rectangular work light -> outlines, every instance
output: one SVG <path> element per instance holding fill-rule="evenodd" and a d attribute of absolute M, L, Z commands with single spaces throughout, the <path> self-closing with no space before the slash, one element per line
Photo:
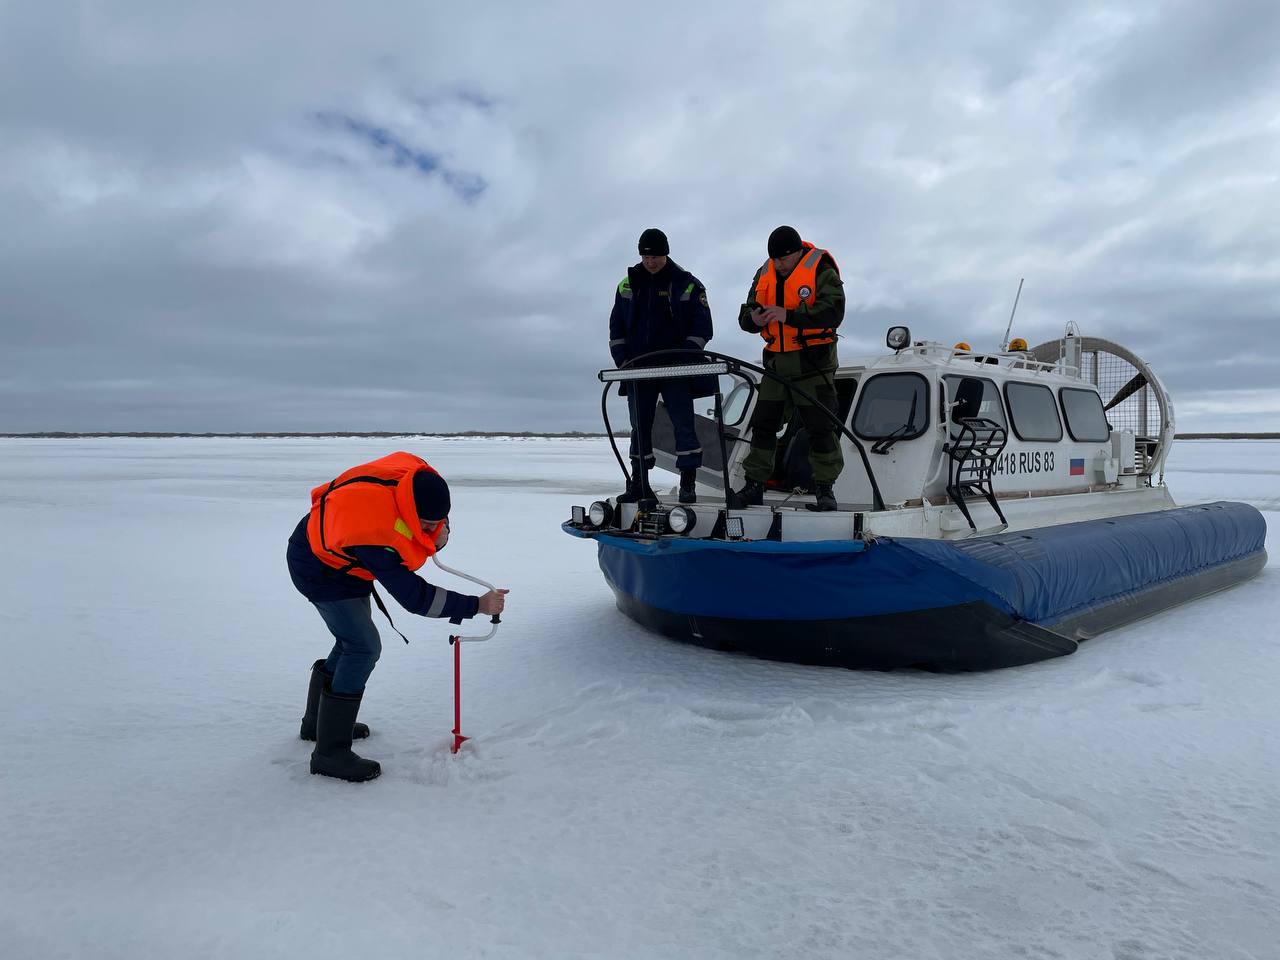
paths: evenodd
<path fill-rule="evenodd" d="M 655 379 L 669 379 L 686 378 L 710 375 L 714 376 L 727 373 L 729 369 L 728 363 L 712 363 L 602 370 L 598 375 L 600 381 L 607 383 L 613 382 Z"/>

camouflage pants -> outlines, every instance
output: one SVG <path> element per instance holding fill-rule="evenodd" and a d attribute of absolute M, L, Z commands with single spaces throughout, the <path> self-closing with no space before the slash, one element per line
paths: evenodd
<path fill-rule="evenodd" d="M 809 457 L 815 484 L 833 484 L 844 466 L 834 419 L 798 393 L 794 393 L 778 382 L 766 377 L 759 385 L 759 392 L 751 421 L 751 450 L 744 463 L 746 478 L 763 484 L 774 471 L 778 432 L 797 412 L 809 434 L 810 444 Z M 838 364 L 835 345 L 825 345 L 788 353 L 765 353 L 764 366 L 806 392 L 834 414 L 838 412 L 838 398 L 831 379 Z"/>

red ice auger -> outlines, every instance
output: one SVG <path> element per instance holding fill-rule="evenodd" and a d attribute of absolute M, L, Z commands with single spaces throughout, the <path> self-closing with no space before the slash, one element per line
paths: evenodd
<path fill-rule="evenodd" d="M 450 635 L 449 640 L 454 652 L 454 710 L 455 720 L 452 732 L 454 737 L 450 753 L 456 755 L 462 743 L 470 738 L 460 733 L 460 651 L 462 642 L 479 642 L 491 639 L 496 633 L 497 627 L 501 622 L 499 614 L 491 616 L 491 627 L 488 633 L 481 636 Z M 438 555 L 433 555 L 432 559 L 441 570 L 454 576 L 485 587 L 490 591 L 497 590 L 495 586 L 479 578 L 463 573 L 440 562 Z"/>

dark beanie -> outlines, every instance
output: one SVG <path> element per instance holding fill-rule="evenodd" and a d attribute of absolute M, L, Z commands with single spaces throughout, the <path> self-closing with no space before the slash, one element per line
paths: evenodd
<path fill-rule="evenodd" d="M 415 508 L 420 520 L 437 521 L 445 519 L 450 512 L 451 502 L 448 484 L 441 476 L 431 471 L 421 470 L 415 474 L 412 482 Z"/>
<path fill-rule="evenodd" d="M 641 235 L 638 244 L 638 251 L 643 256 L 669 256 L 669 248 L 667 236 L 659 229 L 655 227 L 647 228 Z"/>
<path fill-rule="evenodd" d="M 802 249 L 802 243 L 799 233 L 791 226 L 784 225 L 778 227 L 769 235 L 767 247 L 769 257 L 773 259 L 784 257 Z"/>

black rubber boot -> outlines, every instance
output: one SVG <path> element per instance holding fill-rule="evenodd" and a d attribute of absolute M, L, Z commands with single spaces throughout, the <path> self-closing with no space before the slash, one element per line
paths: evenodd
<path fill-rule="evenodd" d="M 742 489 L 737 491 L 730 491 L 727 506 L 732 509 L 739 509 L 754 505 L 763 505 L 764 484 L 753 480 L 747 480 Z"/>
<path fill-rule="evenodd" d="M 647 470 L 633 472 L 630 484 L 625 492 L 617 497 L 617 503 L 636 503 L 642 500 L 653 500 L 657 499 L 649 484 Z"/>
<path fill-rule="evenodd" d="M 696 469 L 686 469 L 680 471 L 679 502 L 682 504 L 692 504 L 697 502 L 696 489 Z"/>
<path fill-rule="evenodd" d="M 326 660 L 317 660 L 312 666 L 306 706 L 300 729 L 300 739 L 307 741 L 316 741 L 316 723 L 320 694 L 325 682 L 331 678 L 323 669 Z M 352 739 L 366 739 L 370 732 L 367 725 L 357 721 L 353 726 Z"/>
<path fill-rule="evenodd" d="M 380 776 L 381 768 L 379 762 L 360 757 L 351 750 L 352 740 L 351 734 L 360 706 L 362 694 L 355 695 L 334 693 L 327 685 L 321 690 L 317 721 L 317 741 L 310 760 L 310 772 L 353 782 L 364 782 Z"/>
<path fill-rule="evenodd" d="M 820 483 L 816 485 L 816 492 L 815 503 L 810 509 L 820 512 L 835 511 L 837 508 L 837 502 L 834 493 L 832 484 L 822 484 Z"/>

